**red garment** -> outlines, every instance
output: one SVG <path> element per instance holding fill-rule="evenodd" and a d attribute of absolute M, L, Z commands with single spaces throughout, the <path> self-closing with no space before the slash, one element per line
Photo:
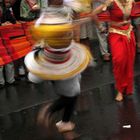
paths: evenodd
<path fill-rule="evenodd" d="M 131 16 L 134 18 L 140 17 L 140 0 L 139 2 L 135 2 L 135 4 L 132 10 Z"/>
<path fill-rule="evenodd" d="M 133 71 L 134 66 L 135 52 L 135 47 L 136 43 L 135 42 L 135 38 L 133 30 L 130 28 L 132 27 L 131 24 L 127 24 L 120 27 L 116 26 L 111 26 L 109 30 L 109 40 L 110 48 L 112 56 L 113 67 L 113 71 L 116 82 L 116 84 L 115 85 L 117 90 L 122 93 L 131 94 L 133 93 L 133 87 L 134 69 Z M 129 15 L 125 15 L 127 14 L 125 13 L 120 5 L 119 0 L 114 0 L 113 4 L 110 10 L 109 9 L 111 21 L 120 22 L 125 20 L 129 20 L 131 15 L 131 11 Z M 130 5 L 129 9 L 132 10 L 133 4 L 133 2 L 130 2 L 129 7 Z M 129 34 L 122 34 L 126 32 Z M 127 32 L 130 31 L 130 33 Z M 111 29 L 112 27 L 112 31 Z"/>
<path fill-rule="evenodd" d="M 11 62 L 12 61 L 19 59 L 23 57 L 32 50 L 32 45 L 30 41 L 31 39 L 30 34 L 28 34 L 26 33 L 30 24 L 26 23 L 21 23 L 23 24 L 17 23 L 19 24 L 1 26 L 0 29 L 0 61 L 0 66 L 4 65 Z"/>
<path fill-rule="evenodd" d="M 135 2 L 135 3 L 132 10 L 131 15 L 131 17 L 135 18 L 140 17 L 140 2 Z M 99 14 L 98 15 L 99 20 L 102 21 L 108 21 L 106 22 L 110 21 L 110 15 L 109 11 L 105 11 Z M 81 15 L 81 17 L 87 16 L 85 15 Z"/>
<path fill-rule="evenodd" d="M 0 37 L 0 67 L 11 62 L 12 62 L 12 58 L 11 57 L 8 53 L 6 48 L 3 43 L 2 39 Z"/>

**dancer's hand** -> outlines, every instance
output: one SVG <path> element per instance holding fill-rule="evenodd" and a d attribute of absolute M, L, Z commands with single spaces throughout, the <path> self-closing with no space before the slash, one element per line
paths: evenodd
<path fill-rule="evenodd" d="M 39 5 L 36 4 L 33 6 L 31 11 L 36 11 L 40 10 L 40 9 Z"/>
<path fill-rule="evenodd" d="M 99 31 L 102 33 L 107 33 L 107 31 L 106 27 L 104 27 L 101 23 L 98 27 Z"/>

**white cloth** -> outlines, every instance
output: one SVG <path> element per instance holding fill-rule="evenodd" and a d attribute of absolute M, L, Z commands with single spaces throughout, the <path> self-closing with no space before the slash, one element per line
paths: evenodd
<path fill-rule="evenodd" d="M 61 95 L 68 97 L 72 97 L 76 96 L 80 94 L 80 86 L 81 74 L 80 74 L 76 75 L 76 76 L 69 79 L 64 80 L 60 80 L 54 81 L 52 83 L 53 88 L 56 94 Z"/>
<path fill-rule="evenodd" d="M 96 33 L 94 29 L 94 25 L 92 24 L 95 24 L 91 21 L 90 21 L 86 23 L 85 23 L 80 26 L 80 39 L 84 39 L 89 38 L 91 40 L 95 38 Z"/>

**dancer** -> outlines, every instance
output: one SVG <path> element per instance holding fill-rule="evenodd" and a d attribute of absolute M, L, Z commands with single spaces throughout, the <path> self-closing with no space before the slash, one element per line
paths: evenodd
<path fill-rule="evenodd" d="M 70 121 L 75 104 L 76 104 L 77 98 L 80 93 L 80 87 L 81 71 L 85 70 L 91 59 L 91 55 L 88 49 L 84 45 L 77 43 L 73 40 L 73 30 L 75 26 L 72 20 L 72 12 L 71 8 L 63 6 L 63 0 L 48 0 L 48 8 L 41 14 L 39 19 L 37 20 L 35 26 L 31 27 L 32 34 L 34 39 L 41 42 L 40 49 L 35 50 L 29 53 L 25 58 L 25 63 L 29 71 L 29 75 L 28 76 L 30 81 L 38 83 L 44 80 L 49 80 L 52 84 L 54 90 L 57 95 L 59 95 L 59 98 L 53 102 L 47 107 L 40 113 L 38 118 L 38 122 L 44 124 L 46 121 L 47 125 L 48 125 L 53 114 L 63 109 L 64 113 L 62 117 L 62 120 L 56 123 L 56 128 L 57 126 L 59 132 L 64 132 L 73 130 L 75 125 Z"/>
<path fill-rule="evenodd" d="M 132 25 L 131 26 L 131 21 L 130 21 L 132 9 L 134 5 L 134 1 L 132 0 L 107 0 L 105 3 L 95 9 L 92 13 L 93 15 L 101 13 L 103 11 L 108 10 L 110 14 L 110 20 L 111 20 L 109 28 L 109 36 L 108 36 L 111 53 L 112 57 L 113 67 L 113 71 L 116 83 L 115 85 L 118 92 L 116 98 L 117 101 L 122 101 L 125 94 L 127 95 L 131 95 L 133 92 L 133 88 L 134 70 L 135 50 L 135 44 L 136 46 L 135 38 Z"/>

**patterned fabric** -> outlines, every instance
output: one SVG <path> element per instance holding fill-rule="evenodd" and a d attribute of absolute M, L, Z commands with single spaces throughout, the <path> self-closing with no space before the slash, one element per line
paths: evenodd
<path fill-rule="evenodd" d="M 25 60 L 26 67 L 27 67 L 30 72 L 31 73 L 44 80 L 61 80 L 68 79 L 75 76 L 85 70 L 91 59 L 91 55 L 89 51 L 84 45 L 73 42 L 72 43 L 70 47 L 70 51 L 67 56 L 67 52 L 65 57 L 69 58 L 64 60 L 64 57 L 65 53 L 63 52 L 59 53 L 59 55 L 57 53 L 57 57 L 56 56 L 56 52 L 50 53 L 48 55 L 48 51 L 41 50 L 37 50 L 33 51 L 26 55 Z M 55 59 L 59 57 L 58 56 L 63 59 L 59 59 L 59 63 L 57 59 L 57 64 Z M 51 62 L 50 60 L 51 57 Z M 70 53 L 70 57 L 69 55 Z M 52 61 L 53 59 L 53 63 Z M 61 56 L 62 54 L 62 57 Z"/>
<path fill-rule="evenodd" d="M 0 40 L 0 66 L 10 63 L 12 60 L 9 54 L 8 53 L 7 49 L 6 48 L 2 42 L 1 38 Z"/>
<path fill-rule="evenodd" d="M 3 65 L 4 65 L 14 60 L 16 60 L 23 57 L 28 53 L 31 51 L 32 47 L 31 43 L 30 43 L 25 34 L 25 32 L 23 28 L 22 24 L 17 24 L 13 25 L 1 26 L 0 29 L 1 38 L 0 43 L 0 66 Z"/>

